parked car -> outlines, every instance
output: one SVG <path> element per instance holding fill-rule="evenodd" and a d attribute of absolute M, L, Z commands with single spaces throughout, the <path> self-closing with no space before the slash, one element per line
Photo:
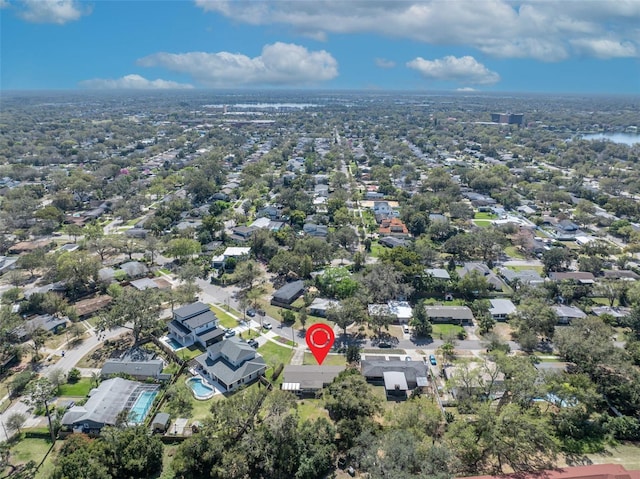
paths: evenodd
<path fill-rule="evenodd" d="M 232 329 L 227 329 L 224 335 L 225 338 L 229 338 L 236 335 L 236 331 Z"/>
<path fill-rule="evenodd" d="M 429 360 L 431 365 L 436 366 L 437 364 L 435 355 L 431 354 L 430 356 L 429 354 Z"/>
<path fill-rule="evenodd" d="M 272 328 L 272 324 L 268 322 L 264 322 L 266 323 L 263 323 L 263 328 L 267 330 L 271 330 Z"/>
<path fill-rule="evenodd" d="M 379 343 L 378 342 L 378 347 L 381 348 L 391 348 L 392 346 L 392 344 L 388 342 L 384 341 L 383 341 Z"/>
<path fill-rule="evenodd" d="M 410 330 L 408 325 L 404 324 L 406 325 L 403 325 L 403 332 L 406 334 L 410 334 Z"/>
<path fill-rule="evenodd" d="M 255 317 L 256 315 L 256 313 L 255 309 L 248 309 L 246 312 L 247 316 L 251 317 Z"/>
<path fill-rule="evenodd" d="M 254 339 L 250 339 L 249 341 L 248 339 L 248 344 L 252 347 L 256 349 L 257 349 L 259 345 L 258 341 Z"/>

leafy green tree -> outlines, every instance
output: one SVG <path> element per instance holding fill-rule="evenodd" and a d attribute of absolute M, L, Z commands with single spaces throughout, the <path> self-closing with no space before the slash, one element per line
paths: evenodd
<path fill-rule="evenodd" d="M 53 424 L 51 415 L 50 406 L 55 399 L 56 386 L 47 378 L 39 378 L 27 386 L 27 396 L 25 400 L 28 404 L 37 408 L 42 407 L 45 411 L 47 418 L 52 442 L 55 443 L 56 435 Z"/>
<path fill-rule="evenodd" d="M 414 308 L 413 315 L 410 324 L 413 329 L 414 335 L 418 337 L 431 337 L 433 329 L 432 325 L 426 313 L 425 307 L 424 300 L 419 300 Z"/>
<path fill-rule="evenodd" d="M 11 431 L 16 431 L 19 435 L 21 432 L 21 430 L 25 423 L 27 418 L 24 414 L 18 413 L 12 413 L 7 419 L 6 423 L 6 427 Z"/>
<path fill-rule="evenodd" d="M 195 240 L 186 238 L 176 238 L 169 241 L 165 250 L 165 255 L 175 258 L 179 261 L 183 261 L 184 259 L 200 252 L 201 250 L 201 246 L 199 242 Z"/>
<path fill-rule="evenodd" d="M 58 280 L 66 282 L 66 286 L 73 296 L 75 296 L 89 289 L 98 279 L 98 270 L 102 267 L 99 260 L 83 251 L 65 252 L 57 257 L 57 276 Z"/>
<path fill-rule="evenodd" d="M 356 298 L 348 298 L 343 300 L 336 306 L 330 306 L 327 311 L 327 319 L 335 323 L 339 327 L 343 329 L 345 336 L 347 333 L 347 327 L 355 322 L 356 323 L 361 323 L 365 321 L 366 313 L 361 303 Z"/>
<path fill-rule="evenodd" d="M 135 344 L 143 337 L 151 334 L 160 328 L 159 317 L 161 306 L 159 295 L 154 289 L 147 289 L 142 291 L 132 290 L 127 294 L 115 298 L 109 311 L 100 317 L 98 324 L 99 329 L 112 329 L 123 326 L 132 330 Z"/>
<path fill-rule="evenodd" d="M 569 267 L 572 257 L 570 251 L 565 248 L 551 248 L 551 249 L 544 251 L 541 258 L 544 268 L 545 275 L 551 272 L 564 271 Z"/>
<path fill-rule="evenodd" d="M 33 251 L 23 255 L 18 258 L 17 265 L 19 268 L 27 270 L 32 278 L 34 277 L 34 271 L 42 267 L 46 264 L 46 251 L 42 248 L 38 248 Z"/>

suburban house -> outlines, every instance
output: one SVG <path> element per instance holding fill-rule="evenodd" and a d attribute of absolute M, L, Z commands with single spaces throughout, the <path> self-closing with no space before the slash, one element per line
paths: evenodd
<path fill-rule="evenodd" d="M 604 270 L 603 275 L 605 279 L 619 279 L 627 281 L 635 281 L 640 280 L 640 276 L 633 271 L 627 270 Z"/>
<path fill-rule="evenodd" d="M 130 261 L 120 265 L 120 269 L 126 273 L 129 278 L 133 279 L 148 275 L 149 270 L 148 267 L 143 263 L 136 261 Z"/>
<path fill-rule="evenodd" d="M 430 321 L 434 323 L 444 323 L 467 324 L 471 324 L 474 318 L 471 309 L 465 306 L 425 306 L 425 311 Z"/>
<path fill-rule="evenodd" d="M 398 218 L 392 217 L 394 218 L 383 219 L 380 224 L 379 231 L 378 231 L 381 236 L 390 236 L 402 238 L 409 237 L 410 235 L 408 230 L 405 224 Z"/>
<path fill-rule="evenodd" d="M 106 377 L 124 374 L 138 380 L 145 380 L 151 378 L 161 380 L 169 380 L 172 374 L 163 374 L 164 362 L 160 359 L 153 359 L 136 361 L 132 359 L 109 359 L 104 364 L 101 370 L 101 377 Z"/>
<path fill-rule="evenodd" d="M 500 273 L 507 283 L 507 284 L 512 285 L 515 283 L 535 285 L 543 284 L 544 280 L 536 270 L 521 270 L 517 271 L 512 269 L 506 268 L 501 268 Z"/>
<path fill-rule="evenodd" d="M 581 284 L 591 284 L 595 283 L 595 279 L 594 275 L 590 272 L 549 272 L 548 276 L 551 280 L 556 281 L 572 281 L 577 282 Z"/>
<path fill-rule="evenodd" d="M 485 277 L 490 287 L 498 291 L 502 291 L 504 286 L 503 282 L 488 266 L 483 263 L 477 262 L 467 262 L 459 272 L 459 276 L 462 278 L 474 271 L 477 271 L 477 273 Z"/>
<path fill-rule="evenodd" d="M 257 353 L 253 347 L 237 338 L 233 337 L 207 347 L 207 352 L 195 358 L 202 373 L 212 380 L 218 383 L 228 392 L 254 381 L 266 371 L 266 364 L 263 358 Z"/>
<path fill-rule="evenodd" d="M 249 241 L 254 232 L 258 229 L 250 226 L 239 226 L 232 229 L 232 233 L 230 236 L 231 239 L 241 242 L 245 242 Z"/>
<path fill-rule="evenodd" d="M 427 378 L 427 366 L 421 361 L 383 360 L 363 360 L 361 363 L 361 372 L 368 382 L 379 385 L 384 385 L 386 393 L 388 398 L 403 398 L 407 396 L 409 391 L 419 387 L 426 387 L 428 383 Z"/>
<path fill-rule="evenodd" d="M 68 318 L 65 317 L 61 318 L 47 314 L 36 316 L 24 322 L 24 324 L 13 329 L 11 333 L 19 342 L 23 342 L 29 340 L 33 332 L 39 329 L 43 330 L 48 333 L 57 334 L 67 328 Z"/>
<path fill-rule="evenodd" d="M 570 324 L 572 320 L 585 318 L 586 314 L 581 310 L 575 306 L 561 305 L 554 305 L 553 308 L 557 315 L 559 324 Z"/>
<path fill-rule="evenodd" d="M 299 297 L 304 293 L 304 281 L 300 280 L 287 283 L 275 292 L 273 294 L 271 302 L 272 305 L 281 306 L 289 306 Z"/>
<path fill-rule="evenodd" d="M 293 392 L 299 397 L 313 397 L 318 392 L 331 383 L 345 368 L 345 366 L 314 366 L 292 365 L 285 365 L 283 373 L 283 381 L 281 389 Z"/>
<path fill-rule="evenodd" d="M 427 268 L 426 270 L 425 268 L 425 273 L 429 275 L 433 278 L 437 280 L 447 281 L 451 280 L 450 274 L 449 273 L 446 269 L 438 268 Z"/>
<path fill-rule="evenodd" d="M 509 315 L 516 312 L 516 308 L 512 301 L 508 299 L 490 299 L 489 301 L 491 306 L 489 310 L 490 315 L 494 320 L 501 321 L 505 321 Z"/>
<path fill-rule="evenodd" d="M 390 301 L 386 304 L 372 304 L 368 305 L 368 312 L 370 316 L 392 316 L 395 324 L 408 324 L 413 315 L 413 310 L 407 301 Z"/>
<path fill-rule="evenodd" d="M 212 266 L 215 268 L 220 268 L 224 266 L 229 258 L 233 258 L 237 261 L 249 258 L 251 247 L 227 247 L 224 252 L 220 255 L 212 258 Z"/>
<path fill-rule="evenodd" d="M 325 225 L 320 225 L 313 223 L 305 223 L 303 226 L 303 231 L 310 236 L 324 238 L 326 238 L 328 234 L 328 227 Z"/>
<path fill-rule="evenodd" d="M 170 337 L 176 340 L 184 346 L 188 346 L 197 343 L 206 348 L 210 345 L 218 342 L 222 340 L 224 333 L 222 329 L 218 328 L 218 319 L 209 306 L 200 302 L 196 302 L 174 310 L 173 319 L 168 326 Z"/>
<path fill-rule="evenodd" d="M 312 316 L 326 317 L 328 309 L 333 306 L 335 307 L 339 306 L 339 301 L 325 298 L 315 298 L 309 306 L 309 314 L 314 315 Z"/>
<path fill-rule="evenodd" d="M 386 236 L 378 239 L 378 243 L 384 246 L 392 249 L 396 247 L 406 247 L 408 242 L 404 239 L 394 237 L 390 236 Z"/>
<path fill-rule="evenodd" d="M 130 229 L 129 229 L 124 232 L 125 236 L 130 237 L 128 238 L 144 239 L 146 238 L 149 231 L 143 228 L 139 228 L 135 227 Z"/>
<path fill-rule="evenodd" d="M 113 298 L 108 295 L 100 295 L 93 298 L 85 299 L 77 302 L 73 305 L 80 319 L 85 319 L 104 308 L 110 304 Z"/>
<path fill-rule="evenodd" d="M 270 231 L 277 232 L 286 224 L 282 221 L 275 221 L 270 219 L 266 217 L 259 217 L 249 226 L 260 229 L 267 229 Z"/>
<path fill-rule="evenodd" d="M 600 306 L 592 308 L 592 313 L 599 317 L 605 315 L 609 315 L 616 319 L 620 319 L 624 318 L 630 314 L 631 310 L 630 308 L 620 307 Z"/>
<path fill-rule="evenodd" d="M 155 395 L 159 386 L 154 384 L 146 384 L 121 378 L 112 378 L 104 381 L 89 393 L 89 398 L 83 406 L 76 405 L 67 410 L 61 421 L 62 427 L 69 432 L 80 432 L 88 434 L 98 434 L 104 426 L 114 426 L 118 422 L 119 416 L 123 411 L 131 409 L 143 393 Z M 141 423 L 145 417 L 137 417 L 134 422 Z"/>

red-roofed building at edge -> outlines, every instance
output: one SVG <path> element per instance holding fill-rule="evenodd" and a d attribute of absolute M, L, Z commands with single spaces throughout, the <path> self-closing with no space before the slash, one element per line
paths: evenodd
<path fill-rule="evenodd" d="M 491 475 L 466 477 L 465 479 L 640 479 L 640 470 L 634 470 L 628 471 L 622 465 L 616 464 L 600 464 L 594 465 L 560 468 L 553 470 L 541 471 L 536 473 L 524 474 L 523 473 L 507 475 L 495 476 Z"/>

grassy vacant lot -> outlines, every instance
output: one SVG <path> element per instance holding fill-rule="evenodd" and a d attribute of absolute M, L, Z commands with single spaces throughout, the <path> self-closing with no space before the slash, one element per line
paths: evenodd
<path fill-rule="evenodd" d="M 220 321 L 220 325 L 221 325 L 227 328 L 233 328 L 238 325 L 238 321 L 221 308 L 215 305 L 209 304 L 210 308 L 216 315 Z"/>
<path fill-rule="evenodd" d="M 492 219 L 496 219 L 497 215 L 487 212 L 476 212 L 474 216 L 474 219 L 479 220 L 477 219 L 483 220 Z"/>
<path fill-rule="evenodd" d="M 289 364 L 294 351 L 290 348 L 285 346 L 280 346 L 270 341 L 257 349 L 262 356 L 269 367 L 274 367 L 281 363 L 285 365 Z"/>
<path fill-rule="evenodd" d="M 38 463 L 44 458 L 51 446 L 51 442 L 52 441 L 38 438 L 25 438 L 18 441 L 14 444 L 10 446 L 10 461 L 13 465 L 24 464 L 32 460 Z"/>
<path fill-rule="evenodd" d="M 508 246 L 504 248 L 504 252 L 509 256 L 512 258 L 521 259 L 525 259 L 525 257 L 516 247 L 512 246 Z"/>
<path fill-rule="evenodd" d="M 444 336 L 452 334 L 456 335 L 460 332 L 463 331 L 463 327 L 458 325 L 448 324 L 433 324 L 433 331 L 432 336 L 437 337 L 441 334 Z"/>
<path fill-rule="evenodd" d="M 322 417 L 329 418 L 329 414 L 324 407 L 324 401 L 321 399 L 305 399 L 297 402 L 297 410 L 300 420 L 300 421 L 309 420 L 315 420 Z"/>
<path fill-rule="evenodd" d="M 322 364 L 329 366 L 346 366 L 346 359 L 344 355 L 338 354 L 329 354 L 325 359 Z M 305 352 L 303 362 L 304 365 L 318 365 L 318 364 L 314 356 L 310 352 Z"/>
<path fill-rule="evenodd" d="M 486 228 L 490 226 L 493 220 L 487 219 L 474 219 L 473 222 L 476 226 L 484 228 Z"/>
<path fill-rule="evenodd" d="M 377 242 L 373 242 L 371 245 L 371 251 L 370 255 L 373 257 L 379 257 L 381 252 L 382 251 L 386 249 L 387 248 L 381 245 Z"/>
<path fill-rule="evenodd" d="M 91 378 L 82 378 L 77 382 L 72 384 L 70 383 L 64 384 L 60 386 L 59 391 L 60 389 L 59 396 L 64 397 L 84 397 L 88 395 L 89 391 L 93 388 L 93 384 L 91 382 Z"/>

